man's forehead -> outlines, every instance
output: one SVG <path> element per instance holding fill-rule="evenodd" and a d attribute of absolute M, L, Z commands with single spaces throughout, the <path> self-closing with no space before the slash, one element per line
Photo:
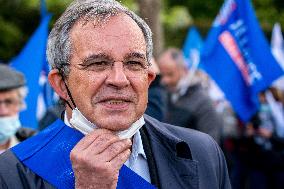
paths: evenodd
<path fill-rule="evenodd" d="M 143 33 L 141 29 L 134 20 L 125 14 L 118 14 L 107 19 L 107 21 L 99 24 L 93 19 L 86 21 L 82 19 L 77 22 L 74 26 L 71 31 L 71 41 L 73 50 L 73 53 L 81 51 L 84 51 L 89 54 L 91 51 L 99 53 L 105 53 L 106 51 L 113 52 L 117 52 L 128 53 L 132 51 L 138 52 L 146 54 L 146 41 L 144 37 Z M 128 52 L 124 51 L 128 48 Z"/>
<path fill-rule="evenodd" d="M 103 17 L 95 15 L 94 16 L 84 17 L 84 16 L 79 19 L 76 21 L 71 29 L 71 32 L 75 30 L 83 30 L 86 28 L 90 27 L 94 29 L 97 28 L 104 28 L 110 25 L 115 26 L 122 23 L 129 26 L 130 25 L 131 25 L 131 28 L 127 28 L 127 27 L 124 28 L 129 30 L 132 29 L 137 29 L 141 30 L 135 21 L 128 15 L 124 13 L 118 13 L 114 15 L 104 15 Z"/>
<path fill-rule="evenodd" d="M 11 89 L 13 90 L 4 91 L 0 91 L 0 99 L 6 98 L 10 98 L 9 99 L 14 97 L 17 96 L 18 92 L 17 89 Z"/>
<path fill-rule="evenodd" d="M 174 66 L 176 64 L 174 60 L 169 52 L 165 52 L 165 53 L 161 55 L 162 56 L 158 59 L 158 63 L 161 65 L 170 65 Z"/>
<path fill-rule="evenodd" d="M 144 35 L 141 29 L 133 19 L 129 16 L 123 13 L 119 13 L 119 14 L 113 16 L 113 15 L 102 20 L 101 18 L 87 19 L 82 18 L 77 21 L 71 29 L 70 36 L 71 34 L 71 39 L 75 37 L 81 36 L 82 34 L 87 35 L 91 35 L 94 37 L 104 35 L 110 35 L 114 37 L 118 37 L 118 38 L 122 36 L 127 35 L 133 36 L 139 38 L 143 38 L 145 41 Z"/>

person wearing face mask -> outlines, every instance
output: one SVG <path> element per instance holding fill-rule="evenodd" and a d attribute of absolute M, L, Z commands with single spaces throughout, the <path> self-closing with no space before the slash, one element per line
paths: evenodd
<path fill-rule="evenodd" d="M 35 133 L 36 132 L 32 130 L 27 128 L 22 128 L 19 118 L 19 113 L 24 106 L 24 98 L 26 94 L 25 81 L 23 74 L 12 69 L 8 66 L 0 63 L 0 153 L 1 153 L 19 143 Z"/>
<path fill-rule="evenodd" d="M 187 188 L 196 189 L 231 189 L 225 159 L 217 143 L 209 136 L 200 132 L 179 127 L 175 127 L 161 122 L 145 114 L 148 101 L 148 87 L 155 78 L 155 72 L 150 68 L 153 48 L 151 31 L 148 25 L 137 15 L 115 0 L 75 0 L 67 9 L 55 24 L 49 35 L 47 49 L 47 59 L 52 68 L 48 76 L 49 82 L 59 96 L 66 102 L 64 116 L 35 136 L 19 144 L 0 156 L 0 188 L 19 189 L 29 188 L 92 189 L 152 189 L 156 188 L 169 189 L 183 189 Z"/>

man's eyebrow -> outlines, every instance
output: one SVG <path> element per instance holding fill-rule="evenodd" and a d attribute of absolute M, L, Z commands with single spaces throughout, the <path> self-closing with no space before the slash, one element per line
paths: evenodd
<path fill-rule="evenodd" d="M 112 58 L 106 54 L 102 53 L 98 53 L 100 54 L 92 54 L 85 58 L 85 60 L 84 58 L 82 62 L 83 64 L 96 59 L 113 60 L 112 59 Z"/>
<path fill-rule="evenodd" d="M 130 53 L 129 53 L 123 58 L 128 59 L 133 58 L 137 58 L 141 59 L 146 60 L 146 58 L 145 54 L 137 52 L 132 52 Z"/>

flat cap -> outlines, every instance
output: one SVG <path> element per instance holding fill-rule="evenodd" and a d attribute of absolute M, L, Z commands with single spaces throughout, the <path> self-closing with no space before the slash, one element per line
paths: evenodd
<path fill-rule="evenodd" d="M 25 85 L 26 83 L 26 82 L 25 78 L 23 74 L 19 72 L 4 64 L 0 64 L 0 91 L 8 90 L 18 88 Z"/>

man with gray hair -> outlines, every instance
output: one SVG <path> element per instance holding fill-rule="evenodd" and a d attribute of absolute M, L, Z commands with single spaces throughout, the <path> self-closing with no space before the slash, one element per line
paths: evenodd
<path fill-rule="evenodd" d="M 158 65 L 160 69 L 161 75 L 161 83 L 165 86 L 169 93 L 167 108 L 167 112 L 165 118 L 165 122 L 175 125 L 187 128 L 195 129 L 202 132 L 208 134 L 215 139 L 217 143 L 221 143 L 221 130 L 223 127 L 223 122 L 222 118 L 215 109 L 213 105 L 213 102 L 202 85 L 203 79 L 197 75 L 198 72 L 192 72 L 192 70 L 188 69 L 183 57 L 183 53 L 178 49 L 174 48 L 170 48 L 163 52 L 160 56 L 158 60 Z"/>
<path fill-rule="evenodd" d="M 15 70 L 4 64 L 0 64 L 0 154 L 6 150 L 14 146 L 23 140 L 35 133 L 33 130 L 26 128 L 21 127 L 21 124 L 19 118 L 19 113 L 25 106 L 24 99 L 27 93 L 27 90 L 25 86 L 25 79 L 22 73 Z"/>
<path fill-rule="evenodd" d="M 0 187 L 13 189 L 32 188 L 96 188 L 100 189 L 131 188 L 230 188 L 226 164 L 223 154 L 216 143 L 209 137 L 199 132 L 171 126 L 160 122 L 144 114 L 147 104 L 148 87 L 155 77 L 149 63 L 152 57 L 152 41 L 150 29 L 142 19 L 116 1 L 112 0 L 77 0 L 72 3 L 58 20 L 49 35 L 47 51 L 48 60 L 53 68 L 49 74 L 49 81 L 56 92 L 67 104 L 64 116 L 36 136 L 24 142 L 3 154 L 0 159 Z"/>

